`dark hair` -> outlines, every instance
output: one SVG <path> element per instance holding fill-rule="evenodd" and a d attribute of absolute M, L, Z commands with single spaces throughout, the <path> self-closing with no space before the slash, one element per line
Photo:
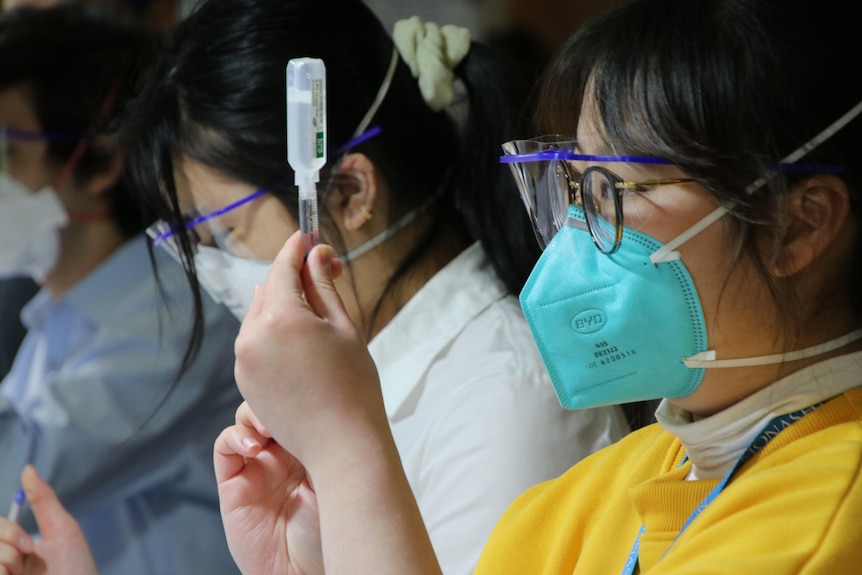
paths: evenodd
<path fill-rule="evenodd" d="M 134 176 L 162 216 L 176 220 L 180 215 L 173 175 L 175 160 L 184 155 L 236 179 L 271 191 L 295 215 L 297 198 L 286 156 L 285 66 L 290 58 L 305 56 L 322 58 L 327 66 L 328 156 L 332 161 L 338 148 L 350 139 L 374 99 L 392 60 L 393 42 L 376 17 L 360 0 L 207 0 L 181 23 L 159 63 L 154 68 L 124 130 Z M 434 112 L 426 105 L 408 67 L 399 59 L 389 90 L 370 125 L 382 127 L 381 134 L 354 149 L 368 156 L 385 179 L 390 191 L 389 217 L 394 221 L 440 193 L 432 235 L 449 225 L 481 240 L 498 274 L 513 293 L 521 288 L 538 254 L 511 178 L 497 162 L 501 142 L 514 137 L 526 103 L 515 77 L 483 47 L 475 45 L 455 73 L 465 82 L 470 102 L 469 120 L 462 131 L 445 112 Z M 402 264 L 390 283 L 390 290 L 434 239 L 427 236 Z M 321 227 L 328 242 L 340 241 L 326 221 L 325 202 L 321 203 Z M 190 245 L 184 245 L 184 260 L 196 293 Z"/>
<path fill-rule="evenodd" d="M 594 101 L 607 141 L 623 153 L 666 158 L 703 184 L 731 213 L 730 222 L 738 239 L 736 255 L 751 255 L 775 298 L 779 319 L 797 335 L 806 318 L 800 318 L 793 282 L 776 280 L 767 271 L 770 262 L 763 260 L 757 247 L 765 241 L 776 243 L 789 187 L 802 176 L 774 175 L 775 165 L 862 101 L 862 76 L 853 72 L 862 60 L 861 3 L 838 0 L 633 0 L 581 30 L 570 41 L 545 76 L 538 122 L 550 131 L 574 134 L 584 100 Z M 858 219 L 862 173 L 862 118 L 858 117 L 800 161 L 804 163 L 844 165 L 843 176 L 850 190 L 852 212 Z M 843 276 L 834 279 L 847 287 L 858 313 L 862 288 L 859 236 L 857 232 L 854 259 Z M 749 196 L 745 188 L 760 178 L 768 178 L 768 183 Z"/>
<path fill-rule="evenodd" d="M 96 11 L 77 5 L 70 4 L 48 9 L 16 9 L 0 15 L 0 89 L 25 86 L 31 95 L 35 113 L 43 131 L 73 136 L 51 139 L 47 153 L 57 164 L 65 164 L 82 138 L 91 138 L 91 143 L 75 167 L 73 176 L 79 181 L 84 181 L 109 167 L 118 153 L 114 147 L 93 145 L 92 138 L 110 133 L 112 120 L 121 112 L 135 85 L 135 76 L 146 60 L 153 45 L 149 36 L 106 18 Z M 141 231 L 148 222 L 122 178 L 109 192 L 111 217 L 128 238 Z M 116 94 L 115 103 L 104 117 L 100 117 L 100 110 L 112 91 Z"/>

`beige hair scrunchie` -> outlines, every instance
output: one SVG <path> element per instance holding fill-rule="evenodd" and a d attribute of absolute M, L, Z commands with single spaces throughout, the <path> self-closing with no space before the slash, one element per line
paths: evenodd
<path fill-rule="evenodd" d="M 438 111 L 448 106 L 453 98 L 454 69 L 468 53 L 470 46 L 470 35 L 468 29 L 452 25 L 439 26 L 432 22 L 424 23 L 417 15 L 398 22 L 394 25 L 393 40 L 401 56 L 408 65 L 414 77 L 418 79 L 419 87 L 424 99 L 432 110 Z"/>

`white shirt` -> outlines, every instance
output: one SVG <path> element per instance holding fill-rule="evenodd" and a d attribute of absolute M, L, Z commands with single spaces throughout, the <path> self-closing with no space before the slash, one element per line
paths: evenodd
<path fill-rule="evenodd" d="M 690 413 L 670 404 L 667 400 L 663 400 L 656 413 L 657 421 L 666 429 L 679 438 L 692 462 L 692 468 L 686 479 L 692 480 L 724 477 L 732 469 L 743 453 L 766 425 L 775 417 L 805 408 L 862 385 L 862 351 L 823 361 L 796 372 L 772 384 L 717 414 L 694 422 Z"/>
<path fill-rule="evenodd" d="M 380 373 L 386 411 L 400 456 L 442 568 L 447 575 L 471 574 L 488 535 L 507 506 L 526 488 L 561 474 L 582 458 L 622 437 L 628 430 L 622 413 L 617 406 L 569 412 L 561 408 L 516 298 L 506 292 L 478 243 L 468 248 L 425 284 L 368 346 Z"/>

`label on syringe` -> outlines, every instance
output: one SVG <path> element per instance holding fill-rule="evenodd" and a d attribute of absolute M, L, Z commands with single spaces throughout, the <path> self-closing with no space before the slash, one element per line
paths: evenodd
<path fill-rule="evenodd" d="M 325 132 L 324 117 L 325 111 L 324 84 L 322 79 L 311 79 L 312 103 L 312 127 L 314 131 L 314 154 L 315 158 L 323 158 L 325 155 Z"/>

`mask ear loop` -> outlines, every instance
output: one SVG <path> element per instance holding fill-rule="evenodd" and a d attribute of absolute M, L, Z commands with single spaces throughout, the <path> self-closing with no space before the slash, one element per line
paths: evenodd
<path fill-rule="evenodd" d="M 387 94 L 396 70 L 399 57 L 398 49 L 393 46 L 390 62 L 386 73 L 375 97 L 353 134 L 352 138 L 337 151 L 338 158 L 327 179 L 326 190 L 330 188 L 338 175 L 343 157 L 351 149 L 380 133 L 382 128 L 376 126 L 366 131 L 368 126 L 380 107 Z M 365 253 L 377 245 L 365 245 L 360 247 L 361 252 L 352 253 L 352 258 L 347 258 L 347 254 L 340 259 L 346 263 L 357 257 L 356 253 Z M 381 237 L 378 244 L 387 238 Z M 403 223 L 402 227 L 410 222 L 408 221 Z M 371 238 L 373 242 L 377 238 Z M 398 222 L 396 226 L 402 223 Z"/>
<path fill-rule="evenodd" d="M 398 58 L 398 53 L 397 48 L 393 47 L 390 63 L 385 76 L 376 95 L 374 100 L 359 124 L 353 135 L 354 139 L 364 132 L 370 123 L 374 115 L 375 115 L 387 94 L 397 66 Z"/>
<path fill-rule="evenodd" d="M 63 187 L 70 177 L 88 149 L 91 141 L 96 135 L 97 129 L 108 117 L 116 104 L 129 62 L 129 55 L 125 54 L 116 77 L 113 82 L 100 107 L 96 120 L 78 142 L 70 156 L 52 183 L 52 188 L 57 191 Z M 109 218 L 108 214 L 92 212 L 91 213 L 77 212 L 69 214 L 70 221 L 76 222 L 97 221 L 104 221 Z"/>
<path fill-rule="evenodd" d="M 717 360 L 715 350 L 704 351 L 682 360 L 688 368 L 727 368 L 765 365 L 804 359 L 839 349 L 862 338 L 862 329 L 858 329 L 834 340 L 796 351 L 757 357 Z M 827 140 L 862 113 L 862 102 L 860 102 L 809 141 L 783 159 L 778 165 L 793 164 Z M 726 208 L 720 207 L 650 256 L 653 263 L 679 259 L 679 254 L 675 251 L 677 247 L 726 213 Z M 778 171 L 769 176 L 757 179 L 746 188 L 746 194 L 750 195 L 767 183 Z"/>
<path fill-rule="evenodd" d="M 720 206 L 691 227 L 650 255 L 650 259 L 653 264 L 678 260 L 680 256 L 676 249 L 727 213 L 727 208 Z M 862 100 L 855 106 L 806 143 L 780 161 L 779 166 L 795 163 L 831 137 L 862 113 Z M 767 183 L 770 178 L 775 176 L 781 169 L 767 176 L 759 178 L 747 186 L 745 190 L 746 195 L 751 195 Z"/>

